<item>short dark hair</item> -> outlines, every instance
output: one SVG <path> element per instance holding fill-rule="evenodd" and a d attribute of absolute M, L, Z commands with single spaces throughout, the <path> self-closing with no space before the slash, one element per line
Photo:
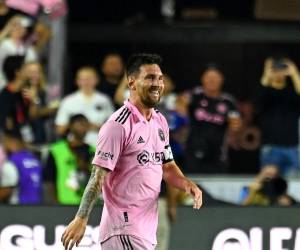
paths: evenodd
<path fill-rule="evenodd" d="M 162 61 L 162 59 L 160 55 L 156 54 L 138 53 L 140 54 L 133 54 L 128 60 L 126 66 L 126 72 L 127 76 L 129 76 L 133 74 L 139 73 L 140 67 L 143 65 L 152 64 L 156 64 L 161 67 Z"/>
<path fill-rule="evenodd" d="M 76 122 L 82 120 L 84 120 L 88 122 L 88 119 L 82 114 L 76 114 L 72 115 L 69 119 L 69 125 L 71 125 Z"/>
<path fill-rule="evenodd" d="M 24 61 L 24 56 L 17 55 L 15 56 L 9 56 L 4 60 L 3 67 L 3 71 L 4 75 L 9 82 L 14 80 L 16 76 L 16 73 L 20 70 L 23 65 Z"/>

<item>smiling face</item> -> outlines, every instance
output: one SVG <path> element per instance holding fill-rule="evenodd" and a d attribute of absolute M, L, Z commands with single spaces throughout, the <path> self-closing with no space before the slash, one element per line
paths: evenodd
<path fill-rule="evenodd" d="M 129 87 L 131 91 L 131 96 L 134 100 L 142 105 L 147 108 L 153 108 L 157 104 L 158 104 L 162 95 L 164 88 L 163 75 L 160 68 L 157 64 L 145 64 L 141 66 L 139 71 L 140 72 L 128 77 L 129 83 Z"/>

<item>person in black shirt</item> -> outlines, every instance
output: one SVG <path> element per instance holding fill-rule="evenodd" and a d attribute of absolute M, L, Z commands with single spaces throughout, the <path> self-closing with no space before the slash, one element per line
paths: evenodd
<path fill-rule="evenodd" d="M 223 148 L 224 138 L 227 128 L 233 133 L 237 132 L 241 125 L 241 120 L 233 99 L 230 95 L 222 92 L 222 87 L 224 80 L 223 74 L 216 65 L 209 65 L 203 74 L 201 79 L 202 83 L 202 87 L 196 87 L 192 92 L 189 107 L 190 131 L 186 150 L 188 171 L 194 173 L 223 173 L 227 172 L 226 159 Z"/>
<path fill-rule="evenodd" d="M 118 87 L 118 86 L 122 79 L 124 72 L 124 66 L 122 57 L 119 54 L 115 53 L 108 53 L 103 60 L 101 69 L 103 77 L 101 78 L 101 82 L 99 86 L 99 91 L 108 95 L 111 99 L 112 100 L 114 100 L 115 93 Z M 114 103 L 117 108 L 118 104 Z"/>
<path fill-rule="evenodd" d="M 270 58 L 265 61 L 265 67 L 258 93 L 256 102 L 262 134 L 262 142 L 263 146 L 261 150 L 261 166 L 272 164 L 279 166 L 281 174 L 286 175 L 296 171 L 298 173 L 300 169 L 299 164 L 298 144 L 299 140 L 298 131 L 298 123 L 300 112 L 300 75 L 296 65 L 291 60 L 280 58 L 270 59 Z"/>
<path fill-rule="evenodd" d="M 9 81 L 5 88 L 0 92 L 0 128 L 3 130 L 7 129 L 16 130 L 20 131 L 25 141 L 29 140 L 31 136 L 29 130 L 27 126 L 29 120 L 31 101 L 23 96 L 23 91 L 25 83 L 23 77 L 22 69 L 24 58 L 23 56 L 11 56 L 6 58 L 3 66 L 3 70 L 7 79 Z"/>

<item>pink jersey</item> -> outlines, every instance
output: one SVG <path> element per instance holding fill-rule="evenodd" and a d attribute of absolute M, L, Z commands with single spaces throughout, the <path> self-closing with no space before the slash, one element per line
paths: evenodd
<path fill-rule="evenodd" d="M 103 186 L 104 207 L 100 224 L 100 241 L 102 242 L 115 235 L 132 235 L 147 240 L 153 244 L 156 244 L 156 232 L 158 220 L 157 201 L 159 195 L 162 178 L 162 164 L 173 159 L 169 146 L 169 132 L 166 120 L 162 114 L 153 109 L 151 119 L 147 122 L 136 107 L 127 100 L 124 105 L 112 115 L 108 121 L 101 128 L 99 134 L 96 153 L 93 162 L 94 165 L 100 166 L 111 170 Z"/>

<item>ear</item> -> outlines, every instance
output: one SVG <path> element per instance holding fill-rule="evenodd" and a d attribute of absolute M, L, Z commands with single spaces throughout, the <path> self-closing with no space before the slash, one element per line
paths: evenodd
<path fill-rule="evenodd" d="M 135 82 L 136 80 L 134 76 L 129 76 L 128 79 L 128 86 L 130 90 L 136 90 Z"/>

